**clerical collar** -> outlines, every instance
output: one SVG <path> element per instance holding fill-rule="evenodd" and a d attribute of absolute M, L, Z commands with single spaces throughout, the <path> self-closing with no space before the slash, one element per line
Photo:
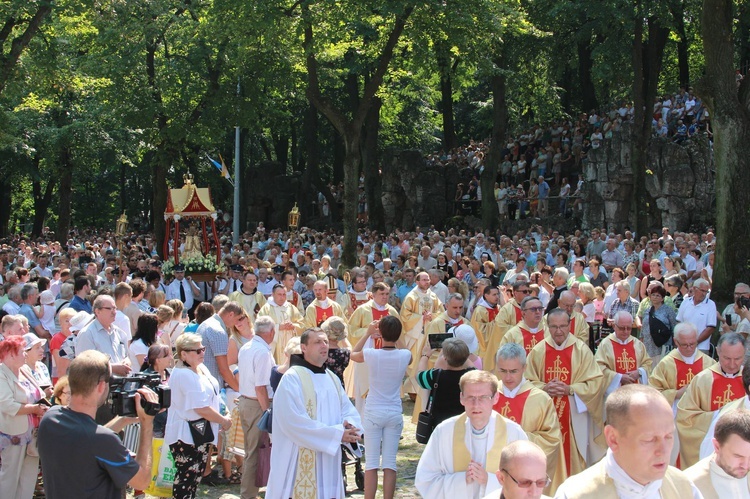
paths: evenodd
<path fill-rule="evenodd" d="M 251 292 L 245 292 L 244 290 L 244 286 L 240 287 L 240 292 L 245 295 L 249 295 L 247 296 L 253 295 L 257 292 L 257 288 L 253 288 Z"/>
<path fill-rule="evenodd" d="M 613 336 L 613 340 L 622 345 L 626 345 L 627 344 L 632 340 L 632 336 L 625 340 L 621 340 L 615 336 Z"/>
<path fill-rule="evenodd" d="M 529 326 L 528 329 L 531 333 L 535 334 L 540 331 L 540 329 L 539 327 L 533 328 Z M 527 324 L 526 324 L 527 326 L 529 325 Z"/>
<path fill-rule="evenodd" d="M 495 306 L 490 305 L 483 297 L 478 301 L 477 305 L 480 306 L 482 306 L 488 309 L 494 309 L 498 306 L 495 305 Z"/>
<path fill-rule="evenodd" d="M 515 398 L 520 390 L 523 386 L 526 381 L 525 377 L 522 376 L 522 378 L 519 384 L 512 390 L 508 390 L 505 386 L 504 384 L 502 387 L 503 391 L 503 395 L 509 398 Z"/>
<path fill-rule="evenodd" d="M 691 365 L 694 363 L 697 356 L 697 349 L 692 356 L 688 357 L 684 357 L 681 353 L 680 356 L 686 364 Z"/>
<path fill-rule="evenodd" d="M 619 465 L 615 459 L 611 449 L 608 448 L 604 464 L 606 474 L 613 480 L 617 492 L 617 496 L 621 499 L 632 499 L 648 497 L 657 497 L 662 483 L 661 479 L 653 481 L 644 486 L 638 483 L 629 476 Z"/>
<path fill-rule="evenodd" d="M 325 309 L 329 308 L 330 306 L 328 299 L 327 297 L 326 299 L 322 300 L 318 300 L 318 304 L 320 305 L 320 308 Z"/>
<path fill-rule="evenodd" d="M 447 315 L 446 322 L 447 322 L 453 325 L 454 325 L 462 321 L 463 318 L 460 315 L 458 318 L 454 319 L 448 316 Z"/>
<path fill-rule="evenodd" d="M 741 375 L 741 371 L 734 374 L 730 374 L 723 371 L 724 370 L 720 368 L 721 372 L 724 377 L 732 379 L 733 378 L 735 378 Z"/>
<path fill-rule="evenodd" d="M 387 310 L 387 305 L 382 306 L 378 304 L 373 300 L 372 303 L 373 308 L 379 311 L 383 311 Z"/>
<path fill-rule="evenodd" d="M 316 374 L 323 374 L 327 371 L 325 367 L 319 367 L 312 364 L 305 360 L 302 354 L 294 354 L 290 356 L 290 366 L 300 366 L 308 369 Z"/>
<path fill-rule="evenodd" d="M 715 452 L 712 458 L 709 463 L 710 472 L 718 476 L 718 478 L 731 482 L 737 482 L 741 487 L 743 486 L 747 487 L 747 478 L 736 478 L 726 473 L 716 462 L 716 456 Z"/>
<path fill-rule="evenodd" d="M 289 303 L 285 301 L 284 303 L 280 305 L 275 302 L 276 301 L 272 299 L 268 301 L 269 304 L 274 307 L 280 307 L 282 308 L 286 306 Z"/>
<path fill-rule="evenodd" d="M 471 423 L 469 423 L 471 430 L 473 436 L 480 437 L 484 436 L 487 432 L 489 427 L 489 421 L 488 424 L 484 427 L 481 429 L 475 429 Z"/>
<path fill-rule="evenodd" d="M 566 338 L 562 345 L 557 345 L 557 343 L 553 340 L 550 341 L 551 344 L 555 350 L 560 351 L 564 350 L 566 347 L 568 340 L 568 338 Z"/>

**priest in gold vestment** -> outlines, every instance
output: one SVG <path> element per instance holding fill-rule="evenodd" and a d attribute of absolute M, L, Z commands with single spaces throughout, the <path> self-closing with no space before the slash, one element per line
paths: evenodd
<path fill-rule="evenodd" d="M 471 315 L 471 326 L 476 332 L 479 343 L 479 351 L 478 355 L 484 359 L 489 339 L 495 334 L 498 324 L 495 320 L 500 310 L 499 302 L 500 298 L 500 293 L 499 288 L 487 285 L 482 292 L 482 297 L 478 302 Z"/>
<path fill-rule="evenodd" d="M 304 329 L 309 329 L 314 327 L 318 327 L 326 320 L 331 317 L 336 316 L 346 320 L 342 307 L 333 300 L 328 297 L 329 286 L 327 280 L 319 280 L 314 283 L 313 288 L 315 298 L 305 310 L 304 319 Z"/>
<path fill-rule="evenodd" d="M 515 343 L 521 345 L 525 350 L 527 355 L 537 344 L 541 343 L 548 334 L 548 330 L 544 326 L 542 320 L 544 311 L 544 307 L 539 299 L 532 296 L 528 296 L 521 301 L 522 320 L 508 330 L 500 341 L 500 346 L 509 343 Z"/>
<path fill-rule="evenodd" d="M 736 333 L 725 333 L 719 340 L 717 347 L 719 362 L 698 374 L 689 385 L 677 406 L 676 424 L 680 442 L 680 465 L 684 469 L 699 462 L 699 452 L 700 446 L 715 415 L 724 405 L 745 395 L 742 380 L 742 366 L 745 355 L 744 339 Z"/>
<path fill-rule="evenodd" d="M 502 339 L 506 332 L 522 320 L 522 311 L 520 305 L 524 298 L 531 294 L 531 289 L 528 282 L 524 276 L 519 275 L 513 283 L 513 298 L 506 303 L 499 311 L 495 320 L 497 324 L 487 341 L 486 350 L 483 359 L 483 368 L 492 372 L 494 369 L 495 355 Z"/>
<path fill-rule="evenodd" d="M 554 403 L 548 394 L 536 387 L 523 376 L 527 356 L 522 346 L 515 343 L 501 345 L 496 357 L 496 373 L 500 382 L 498 401 L 493 409 L 507 419 L 519 423 L 529 439 L 540 447 L 547 457 L 547 474 L 552 480 L 553 487 L 548 492 L 554 492 L 554 488 L 563 480 L 556 481 L 557 468 L 561 464 L 562 444 L 562 437 Z"/>
<path fill-rule="evenodd" d="M 644 344 L 638 339 L 631 335 L 633 324 L 633 317 L 627 311 L 620 311 L 615 314 L 613 321 L 614 332 L 602 340 L 597 350 L 595 358 L 604 375 L 603 386 L 605 390 L 605 397 L 623 385 L 636 383 L 647 384 L 652 362 L 651 358 L 647 352 Z"/>
<path fill-rule="evenodd" d="M 372 288 L 372 300 L 358 307 L 349 318 L 349 329 L 350 341 L 354 346 L 366 334 L 368 326 L 374 321 L 378 321 L 387 316 L 399 317 L 398 311 L 387 303 L 392 289 L 385 283 L 375 283 Z M 355 406 L 362 416 L 363 413 L 366 395 L 369 389 L 369 377 L 367 368 L 364 364 L 356 362 L 350 362 L 351 370 L 351 376 L 347 378 L 347 371 L 345 371 L 345 385 L 348 396 L 354 399 Z M 364 348 L 382 348 L 382 339 L 368 340 Z"/>
<path fill-rule="evenodd" d="M 561 429 L 563 442 L 563 460 L 565 467 L 565 477 L 579 473 L 600 456 L 594 452 L 592 438 L 600 433 L 603 395 L 603 376 L 589 348 L 570 333 L 570 319 L 566 312 L 561 309 L 555 309 L 548 314 L 548 325 L 550 336 L 533 348 L 528 357 L 525 375 L 534 385 L 543 390 L 553 399 Z"/>
<path fill-rule="evenodd" d="M 414 376 L 417 364 L 421 354 L 419 347 L 420 341 L 425 333 L 425 328 L 443 309 L 443 305 L 433 291 L 431 291 L 429 275 L 425 272 L 420 272 L 416 278 L 416 285 L 405 297 L 400 310 L 400 316 L 404 330 L 402 338 L 404 345 L 412 352 L 412 363 L 409 369 L 410 376 L 404 385 L 405 392 L 416 394 L 419 387 Z"/>
<path fill-rule="evenodd" d="M 273 319 L 276 326 L 276 334 L 272 345 L 271 346 L 277 364 L 284 363 L 286 359 L 284 352 L 288 340 L 295 336 L 300 336 L 304 330 L 304 319 L 297 308 L 286 300 L 286 290 L 284 286 L 280 284 L 273 285 L 271 298 L 258 312 L 257 316 L 269 316 Z"/>

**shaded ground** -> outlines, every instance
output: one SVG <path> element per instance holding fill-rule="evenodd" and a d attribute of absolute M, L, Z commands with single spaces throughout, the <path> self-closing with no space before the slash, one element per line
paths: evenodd
<path fill-rule="evenodd" d="M 410 421 L 413 408 L 413 403 L 407 399 L 403 402 L 404 414 L 404 425 L 403 436 L 397 457 L 398 473 L 396 496 L 402 499 L 412 499 L 420 497 L 414 486 L 414 479 L 417 463 L 424 446 L 416 442 L 415 437 L 416 426 Z M 209 499 L 239 499 L 240 485 L 232 485 L 212 487 L 199 486 L 198 497 Z M 347 471 L 347 497 L 364 497 L 364 493 L 356 489 L 354 477 L 354 466 L 348 466 Z M 133 499 L 133 494 L 129 493 L 127 499 Z M 376 497 L 383 497 L 379 492 Z M 261 498 L 265 493 L 261 492 Z M 146 496 L 150 499 L 154 496 Z"/>

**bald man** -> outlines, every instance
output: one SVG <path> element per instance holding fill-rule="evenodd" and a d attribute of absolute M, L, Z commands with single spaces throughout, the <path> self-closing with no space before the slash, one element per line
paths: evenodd
<path fill-rule="evenodd" d="M 546 472 L 547 459 L 545 454 L 539 446 L 532 442 L 523 440 L 518 440 L 507 445 L 501 453 L 499 469 L 495 474 L 502 488 L 487 495 L 483 499 L 532 499 L 549 498 L 542 492 L 550 483 L 550 479 Z"/>
<path fill-rule="evenodd" d="M 683 472 L 669 465 L 675 428 L 671 406 L 655 388 L 638 384 L 629 384 L 621 387 L 610 395 L 606 403 L 607 425 L 603 428 L 608 449 L 605 458 L 582 472 L 567 479 L 556 492 L 555 499 L 599 499 L 603 497 L 627 497 L 673 499 L 701 499 L 702 495 Z"/>

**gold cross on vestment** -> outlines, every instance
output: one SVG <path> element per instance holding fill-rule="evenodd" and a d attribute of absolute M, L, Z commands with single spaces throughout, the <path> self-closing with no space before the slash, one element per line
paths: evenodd
<path fill-rule="evenodd" d="M 536 337 L 533 335 L 531 335 L 531 338 L 528 346 L 527 347 L 527 353 L 531 351 L 537 344 L 538 343 Z"/>
<path fill-rule="evenodd" d="M 717 396 L 714 400 L 714 403 L 719 405 L 719 407 L 722 407 L 734 399 L 733 395 L 732 387 L 728 385 L 726 389 L 723 393 L 723 399 L 721 396 Z"/>
<path fill-rule="evenodd" d="M 681 380 L 679 384 L 678 389 L 683 387 L 687 385 L 692 381 L 695 376 L 695 375 L 692 370 L 692 368 L 688 368 L 688 371 L 684 380 Z"/>
<path fill-rule="evenodd" d="M 630 358 L 625 350 L 623 350 L 621 356 L 616 360 L 618 367 L 626 372 L 630 372 L 635 369 L 636 365 L 635 359 Z"/>
<path fill-rule="evenodd" d="M 569 373 L 568 369 L 562 366 L 562 361 L 559 354 L 553 364 L 553 367 L 547 368 L 546 372 L 550 379 L 557 379 L 563 382 L 567 382 Z"/>
<path fill-rule="evenodd" d="M 506 401 L 500 412 L 501 415 L 507 419 L 509 419 L 515 422 L 516 420 L 514 417 L 510 416 L 510 406 L 509 401 Z"/>

